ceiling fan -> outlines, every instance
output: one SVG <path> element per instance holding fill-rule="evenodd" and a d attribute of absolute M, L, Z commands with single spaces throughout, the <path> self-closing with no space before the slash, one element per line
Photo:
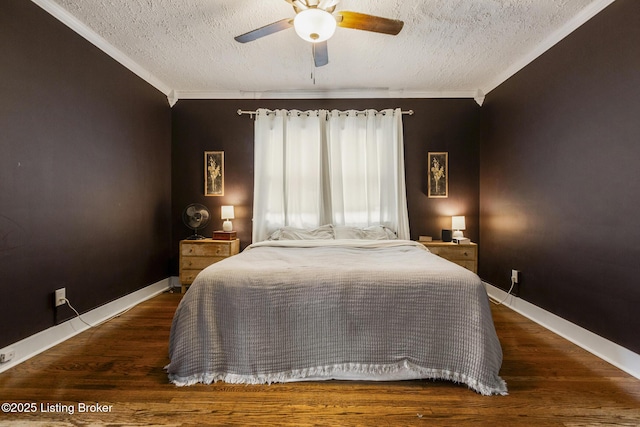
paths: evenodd
<path fill-rule="evenodd" d="M 316 68 L 328 64 L 328 56 L 327 41 L 334 33 L 337 26 L 392 35 L 397 35 L 405 25 L 402 21 L 355 12 L 345 11 L 334 12 L 339 0 L 284 0 L 292 5 L 296 15 L 292 18 L 286 18 L 235 37 L 235 40 L 241 43 L 246 43 L 277 32 L 293 27 L 298 35 L 303 39 L 312 43 L 314 61 Z"/>

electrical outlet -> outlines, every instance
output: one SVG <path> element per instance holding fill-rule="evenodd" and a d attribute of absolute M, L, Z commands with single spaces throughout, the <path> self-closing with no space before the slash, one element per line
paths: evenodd
<path fill-rule="evenodd" d="M 512 283 L 517 284 L 519 283 L 519 276 L 520 272 L 517 270 L 513 269 L 511 273 L 511 279 Z"/>
<path fill-rule="evenodd" d="M 55 291 L 55 297 L 54 301 L 55 303 L 55 307 L 57 307 L 66 304 L 66 288 L 60 288 Z"/>
<path fill-rule="evenodd" d="M 15 350 L 12 348 L 7 348 L 1 351 L 0 352 L 0 363 L 6 363 L 12 360 L 15 356 Z"/>

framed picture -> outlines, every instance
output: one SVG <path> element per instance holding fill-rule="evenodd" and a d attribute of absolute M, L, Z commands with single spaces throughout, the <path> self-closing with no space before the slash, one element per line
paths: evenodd
<path fill-rule="evenodd" d="M 224 151 L 205 151 L 204 156 L 204 180 L 205 196 L 224 196 Z"/>
<path fill-rule="evenodd" d="M 428 198 L 448 198 L 448 152 L 428 152 L 429 177 L 428 184 Z"/>

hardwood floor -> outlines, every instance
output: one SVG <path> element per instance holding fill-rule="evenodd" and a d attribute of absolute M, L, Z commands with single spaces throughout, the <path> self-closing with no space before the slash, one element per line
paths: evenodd
<path fill-rule="evenodd" d="M 332 381 L 251 386 L 220 383 L 179 388 L 169 383 L 163 367 L 168 363 L 167 346 L 172 316 L 182 295 L 165 293 L 134 308 L 120 317 L 83 333 L 15 367 L 0 375 L 0 402 L 21 403 L 36 411 L 29 413 L 0 413 L 0 425 L 74 426 L 81 425 L 168 425 L 345 426 L 349 425 L 404 426 L 414 425 L 483 426 L 640 426 L 640 380 L 636 379 L 504 307 L 492 307 L 495 323 L 503 348 L 504 358 L 501 374 L 509 386 L 509 396 L 482 396 L 461 385 L 446 382 L 414 381 L 385 383 Z"/>

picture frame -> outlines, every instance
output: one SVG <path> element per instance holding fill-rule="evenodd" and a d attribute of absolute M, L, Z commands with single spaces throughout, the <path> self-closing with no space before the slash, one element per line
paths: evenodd
<path fill-rule="evenodd" d="M 448 152 L 428 152 L 428 198 L 448 198 Z"/>
<path fill-rule="evenodd" d="M 224 196 L 224 151 L 204 151 L 204 196 Z"/>

